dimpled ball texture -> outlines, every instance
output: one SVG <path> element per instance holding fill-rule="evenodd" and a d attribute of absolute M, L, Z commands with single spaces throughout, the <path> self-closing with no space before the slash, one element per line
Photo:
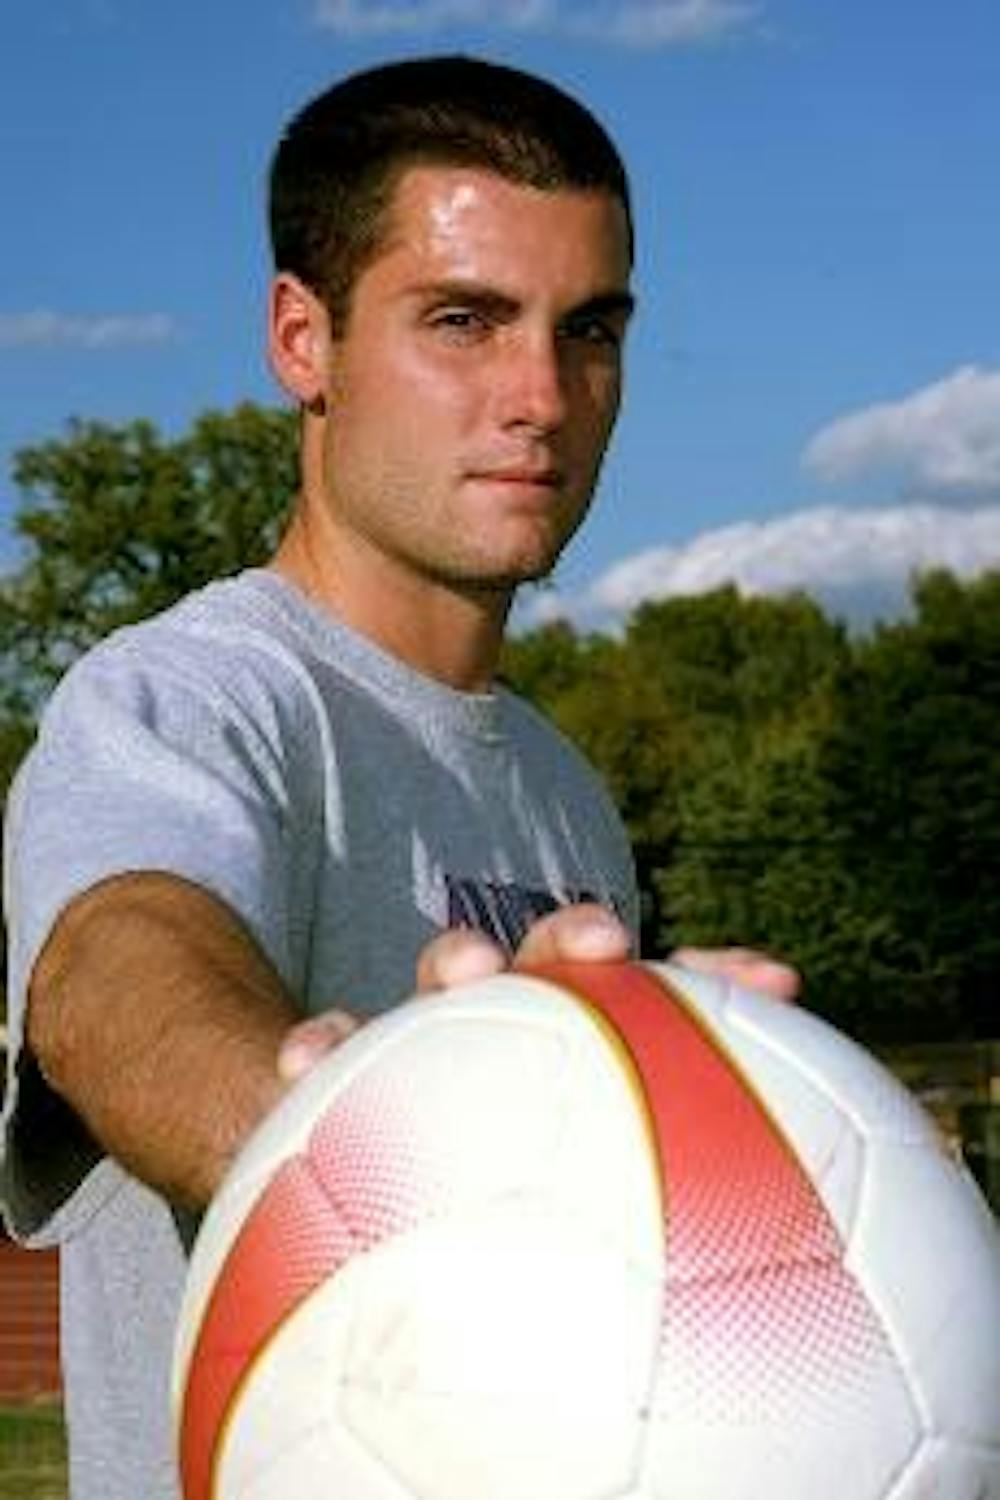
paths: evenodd
<path fill-rule="evenodd" d="M 988 1206 L 922 1109 L 872 1056 L 809 1012 L 673 966 L 606 963 L 505 975 L 404 1004 L 363 1027 L 291 1091 L 242 1151 L 206 1216 L 190 1265 L 174 1364 L 174 1407 L 184 1500 L 702 1500 L 1000 1500 L 1000 1236 Z"/>

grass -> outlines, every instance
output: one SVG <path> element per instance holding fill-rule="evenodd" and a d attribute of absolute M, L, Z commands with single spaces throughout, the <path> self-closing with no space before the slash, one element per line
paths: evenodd
<path fill-rule="evenodd" d="M 66 1500 L 67 1490 L 64 1432 L 61 1408 L 57 1403 L 48 1401 L 15 1406 L 0 1406 L 0 1500 Z"/>

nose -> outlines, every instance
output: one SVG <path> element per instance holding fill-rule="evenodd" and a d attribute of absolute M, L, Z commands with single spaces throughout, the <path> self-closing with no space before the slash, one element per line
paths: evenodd
<path fill-rule="evenodd" d="M 541 433 L 550 433 L 559 428 L 566 418 L 567 406 L 566 372 L 558 338 L 551 333 L 523 333 L 511 340 L 501 367 L 495 372 L 503 426 L 528 428 Z"/>

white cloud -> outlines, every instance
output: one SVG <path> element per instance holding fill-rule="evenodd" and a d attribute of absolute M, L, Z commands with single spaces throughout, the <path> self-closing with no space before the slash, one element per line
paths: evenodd
<path fill-rule="evenodd" d="M 39 348 L 72 346 L 95 350 L 127 346 L 158 344 L 168 342 L 176 336 L 176 326 L 168 315 L 161 313 L 84 316 L 60 314 L 50 310 L 36 310 L 26 312 L 0 315 L 0 348 Z"/>
<path fill-rule="evenodd" d="M 583 9 L 566 24 L 568 29 L 613 43 L 636 47 L 654 47 L 718 41 L 742 29 L 758 14 L 759 6 L 738 0 L 616 0 L 609 4 Z"/>
<path fill-rule="evenodd" d="M 1000 499 L 1000 371 L 969 365 L 897 401 L 874 405 L 844 416 L 820 430 L 807 445 L 802 458 L 807 468 L 828 481 L 847 478 L 873 470 L 887 468 L 901 472 L 909 488 L 947 501 Z"/>
<path fill-rule="evenodd" d="M 314 18 L 323 27 L 347 35 L 377 35 L 432 32 L 455 26 L 485 25 L 514 30 L 545 26 L 549 23 L 557 6 L 557 0 L 316 0 Z"/>
<path fill-rule="evenodd" d="M 751 0 L 314 0 L 314 18 L 319 25 L 345 35 L 425 34 L 461 26 L 579 35 L 617 45 L 648 48 L 715 41 L 741 30 L 760 10 Z"/>
<path fill-rule="evenodd" d="M 683 546 L 650 548 L 607 569 L 583 594 L 571 599 L 549 589 L 527 599 L 520 613 L 520 624 L 530 626 L 561 616 L 588 625 L 624 617 L 643 601 L 699 594 L 730 583 L 749 595 L 773 595 L 802 590 L 816 598 L 828 611 L 857 625 L 900 615 L 905 608 L 912 574 L 939 566 L 965 578 L 1000 565 L 1000 505 L 960 511 L 930 504 L 916 504 L 878 510 L 810 509 L 763 521 L 747 521 L 702 534 Z"/>

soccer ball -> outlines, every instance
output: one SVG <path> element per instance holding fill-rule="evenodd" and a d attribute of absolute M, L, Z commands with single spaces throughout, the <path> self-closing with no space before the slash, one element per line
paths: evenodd
<path fill-rule="evenodd" d="M 835 1500 L 1000 1500 L 1000 1234 L 985 1202 L 921 1108 L 868 1053 L 807 1012 L 670 965 L 571 965 L 502 976 L 406 1003 L 363 1028 L 297 1085 L 251 1138 L 213 1202 L 193 1251 L 174 1364 L 174 1408 L 185 1500 Z"/>

